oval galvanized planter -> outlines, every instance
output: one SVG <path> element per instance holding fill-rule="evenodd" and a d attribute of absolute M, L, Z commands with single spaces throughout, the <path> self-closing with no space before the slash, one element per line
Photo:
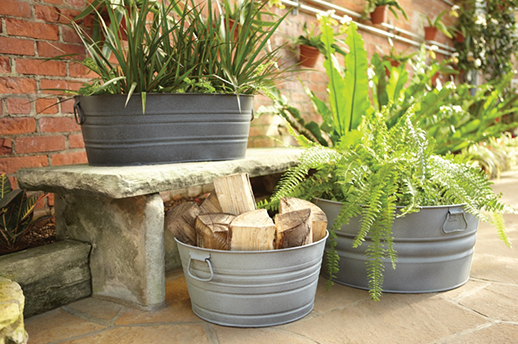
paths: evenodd
<path fill-rule="evenodd" d="M 465 284 L 469 278 L 472 259 L 478 226 L 478 219 L 474 216 L 463 211 L 462 205 L 453 205 L 449 206 L 438 206 L 422 207 L 420 211 L 395 220 L 393 225 L 394 247 L 398 255 L 395 271 L 389 259 L 384 260 L 385 267 L 383 288 L 383 292 L 406 293 L 414 293 L 435 292 L 449 290 Z M 367 239 L 359 248 L 351 248 L 359 227 L 359 218 L 353 218 L 348 225 L 337 231 L 337 252 L 340 258 L 340 269 L 334 282 L 363 289 L 368 289 L 368 279 L 366 271 L 366 262 L 365 251 L 371 240 Z M 339 212 L 342 203 L 319 199 L 313 201 L 325 212 L 329 220 L 329 229 Z M 323 273 L 327 273 L 326 261 L 324 262 Z"/>
<path fill-rule="evenodd" d="M 326 238 L 315 243 L 293 248 L 263 251 L 226 251 L 200 248 L 185 244 L 176 239 L 193 310 L 196 315 L 205 320 L 220 325 L 239 327 L 263 327 L 283 324 L 297 320 L 309 314 L 313 310 L 315 296 Z"/>
<path fill-rule="evenodd" d="M 93 166 L 124 166 L 241 159 L 245 156 L 252 112 L 253 95 L 244 95 L 238 96 L 227 94 L 203 94 L 186 93 L 182 94 L 147 94 L 145 114 L 142 114 L 142 103 L 140 94 L 134 94 L 125 107 L 126 95 L 114 95 L 76 96 L 74 110 L 76 119 L 81 125 L 82 132 L 89 164 Z"/>

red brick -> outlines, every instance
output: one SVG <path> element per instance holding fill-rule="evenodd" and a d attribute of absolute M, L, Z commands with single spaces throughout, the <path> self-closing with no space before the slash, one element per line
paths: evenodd
<path fill-rule="evenodd" d="M 9 58 L 7 57 L 0 57 L 0 73 L 10 73 L 11 71 Z"/>
<path fill-rule="evenodd" d="M 64 91 L 53 91 L 57 89 L 62 90 L 77 91 L 82 86 L 83 82 L 75 82 L 63 80 L 59 80 L 41 79 L 41 89 L 44 93 L 49 94 L 64 94 Z"/>
<path fill-rule="evenodd" d="M 62 43 L 52 43 L 52 45 L 47 42 L 37 42 L 37 47 L 38 53 L 40 57 L 52 57 L 69 54 L 75 54 L 75 58 L 80 60 L 84 59 L 85 55 L 85 48 L 81 45 Z"/>
<path fill-rule="evenodd" d="M 54 6 L 47 6 L 34 4 L 35 12 L 35 18 L 41 20 L 48 22 L 59 22 L 62 15 L 61 14 L 62 9 L 59 8 Z"/>
<path fill-rule="evenodd" d="M 0 134 L 4 135 L 15 134 L 30 133 L 35 132 L 36 128 L 36 123 L 34 118 L 0 118 Z"/>
<path fill-rule="evenodd" d="M 47 198 L 47 202 L 48 206 L 53 207 L 55 203 L 54 202 L 55 198 L 54 193 L 49 193 L 48 197 Z"/>
<path fill-rule="evenodd" d="M 55 136 L 41 136 L 23 137 L 15 139 L 16 147 L 16 154 L 39 153 L 55 151 L 59 151 L 65 149 L 65 137 L 60 135 Z"/>
<path fill-rule="evenodd" d="M 43 0 L 44 3 L 54 4 L 55 5 L 59 5 L 63 4 L 63 0 Z"/>
<path fill-rule="evenodd" d="M 39 155 L 37 156 L 13 157 L 4 158 L 0 158 L 0 171 L 3 171 L 8 174 L 12 173 L 16 173 L 17 170 L 21 168 L 42 167 L 48 166 L 48 159 L 46 155 Z"/>
<path fill-rule="evenodd" d="M 82 9 L 85 7 L 85 1 L 83 0 L 66 0 L 66 3 L 73 7 L 79 8 Z"/>
<path fill-rule="evenodd" d="M 52 155 L 52 166 L 70 165 L 79 164 L 85 164 L 87 163 L 87 159 L 86 152 L 82 152 L 64 153 L 60 154 L 56 154 Z"/>
<path fill-rule="evenodd" d="M 2 77 L 0 80 L 0 94 L 19 94 L 36 93 L 36 80 L 27 78 L 7 77 Z"/>
<path fill-rule="evenodd" d="M 16 176 L 11 176 L 7 178 L 10 180 L 12 190 L 13 189 L 17 189 L 18 187 L 17 180 Z"/>
<path fill-rule="evenodd" d="M 62 28 L 62 38 L 64 42 L 77 43 L 82 43 L 82 42 L 76 31 L 73 28 L 64 26 Z"/>
<path fill-rule="evenodd" d="M 2 4 L 0 7 L 0 15 L 4 15 L 17 17 L 21 17 L 30 18 L 31 16 L 30 4 L 28 2 L 24 2 L 15 0 L 2 0 Z"/>
<path fill-rule="evenodd" d="M 21 74 L 45 75 L 50 76 L 66 76 L 67 73 L 66 68 L 66 63 L 62 61 L 46 61 L 35 59 L 16 59 L 16 71 Z"/>
<path fill-rule="evenodd" d="M 17 36 L 29 37 L 39 39 L 53 40 L 55 41 L 59 40 L 59 30 L 57 25 L 43 23 L 33 22 L 25 20 L 10 18 L 6 18 L 6 26 L 8 35 Z"/>
<path fill-rule="evenodd" d="M 39 125 L 41 132 L 75 132 L 80 131 L 80 127 L 73 118 L 65 117 L 44 117 L 39 120 Z"/>
<path fill-rule="evenodd" d="M 6 139 L 0 139 L 0 155 L 11 155 L 12 151 L 12 140 L 10 139 L 4 138 Z"/>
<path fill-rule="evenodd" d="M 56 98 L 38 98 L 36 102 L 36 113 L 39 114 L 55 114 L 59 111 Z"/>
<path fill-rule="evenodd" d="M 60 103 L 61 109 L 61 113 L 66 114 L 70 114 L 74 113 L 73 107 L 74 105 L 74 99 L 69 99 Z"/>
<path fill-rule="evenodd" d="M 69 143 L 69 148 L 84 148 L 84 143 L 82 134 L 72 134 L 74 135 L 69 135 L 68 139 Z"/>
<path fill-rule="evenodd" d="M 13 98 L 8 98 L 7 100 L 7 104 L 8 114 L 29 114 L 31 111 L 31 102 L 29 99 Z"/>
<path fill-rule="evenodd" d="M 0 37 L 0 54 L 5 54 L 28 55 L 35 55 L 34 46 L 34 42 L 31 40 L 14 38 L 10 37 Z"/>
<path fill-rule="evenodd" d="M 85 66 L 79 63 L 74 63 L 70 62 L 69 65 L 69 74 L 71 77 L 86 78 L 96 78 L 98 75 Z"/>
<path fill-rule="evenodd" d="M 66 24 L 69 24 L 72 19 L 82 12 L 75 10 L 69 9 L 65 9 L 54 6 L 39 5 L 35 4 L 35 17 L 40 20 L 48 22 L 58 22 Z"/>

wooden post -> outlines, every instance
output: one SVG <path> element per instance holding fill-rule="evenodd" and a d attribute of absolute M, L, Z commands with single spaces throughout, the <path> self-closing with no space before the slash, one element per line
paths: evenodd
<path fill-rule="evenodd" d="M 320 240 L 325 237 L 326 233 L 327 225 L 327 217 L 325 213 L 316 205 L 308 201 L 296 198 L 287 197 L 285 198 L 281 198 L 279 208 L 279 213 L 281 214 L 292 211 L 297 210 L 309 208 L 311 211 L 312 235 L 312 241 L 316 242 Z"/>
<path fill-rule="evenodd" d="M 215 189 L 219 203 L 223 212 L 238 215 L 256 209 L 256 205 L 248 174 L 244 173 L 240 173 L 215 179 L 214 184 Z"/>
<path fill-rule="evenodd" d="M 228 240 L 229 226 L 235 216 L 231 214 L 219 213 L 213 213 L 209 214 L 200 214 L 196 219 L 195 226 L 197 242 L 197 247 L 225 250 L 229 250 L 229 242 Z"/>
<path fill-rule="evenodd" d="M 200 209 L 195 202 L 185 202 L 176 206 L 167 212 L 165 216 L 165 228 L 171 231 L 172 234 L 180 241 L 189 245 L 196 246 L 197 240 L 196 241 L 195 223 L 197 215 L 200 213 Z"/>
<path fill-rule="evenodd" d="M 300 246 L 311 243 L 312 242 L 311 227 L 311 223 L 310 219 L 311 211 L 310 209 L 303 209 L 276 215 L 275 219 L 276 229 L 277 231 L 275 245 L 276 249 Z"/>
<path fill-rule="evenodd" d="M 248 251 L 263 250 L 274 250 L 274 243 L 276 227 L 273 221 L 269 216 L 265 209 L 258 209 L 240 215 L 235 218 L 230 225 L 230 230 L 229 234 L 230 242 L 230 250 Z"/>

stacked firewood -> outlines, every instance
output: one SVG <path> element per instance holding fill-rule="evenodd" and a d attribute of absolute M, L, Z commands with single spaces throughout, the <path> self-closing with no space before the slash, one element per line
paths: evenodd
<path fill-rule="evenodd" d="M 179 241 L 194 246 L 213 249 L 243 251 L 280 249 L 305 245 L 318 241 L 326 236 L 327 218 L 324 212 L 311 202 L 295 198 L 283 198 L 280 203 L 279 212 L 273 221 L 265 209 L 257 209 L 248 174 L 243 173 L 223 177 L 214 180 L 214 189 L 200 206 L 194 202 L 181 203 L 166 214 L 165 222 L 167 227 Z"/>

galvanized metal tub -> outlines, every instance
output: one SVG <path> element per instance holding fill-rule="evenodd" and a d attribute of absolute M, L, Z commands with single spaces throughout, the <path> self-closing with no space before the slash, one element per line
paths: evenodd
<path fill-rule="evenodd" d="M 395 219 L 392 230 L 394 238 L 394 247 L 398 255 L 395 271 L 389 259 L 384 260 L 385 267 L 384 274 L 383 291 L 397 293 L 416 293 L 437 292 L 453 289 L 466 283 L 469 279 L 472 259 L 478 226 L 478 218 L 464 211 L 461 204 L 460 205 L 438 206 L 422 207 L 418 213 L 414 213 Z M 337 238 L 337 245 L 336 249 L 340 259 L 339 265 L 340 269 L 336 276 L 335 282 L 349 286 L 368 290 L 368 279 L 366 271 L 366 261 L 365 252 L 370 241 L 369 237 L 359 248 L 351 248 L 359 227 L 359 218 L 353 218 L 348 225 L 336 232 Z M 328 229 L 332 225 L 337 216 L 342 203 L 319 199 L 313 201 L 325 212 L 329 220 Z M 324 257 L 322 272 L 326 275 L 327 271 L 326 261 Z"/>
<path fill-rule="evenodd" d="M 177 240 L 180 256 L 193 310 L 198 317 L 215 324 L 238 327 L 263 327 L 283 324 L 297 320 L 309 314 L 313 310 L 315 296 L 326 238 L 314 243 L 299 247 L 265 251 L 229 251 L 205 249 L 185 244 Z"/>
<path fill-rule="evenodd" d="M 76 96 L 74 109 L 76 120 L 81 126 L 88 162 L 91 166 L 124 166 L 241 159 L 245 157 L 253 104 L 253 95 L 243 95 L 238 96 L 230 94 L 148 94 L 146 98 L 145 114 L 142 113 L 142 103 L 140 94 L 134 94 L 126 106 L 127 94 L 112 95 Z"/>

